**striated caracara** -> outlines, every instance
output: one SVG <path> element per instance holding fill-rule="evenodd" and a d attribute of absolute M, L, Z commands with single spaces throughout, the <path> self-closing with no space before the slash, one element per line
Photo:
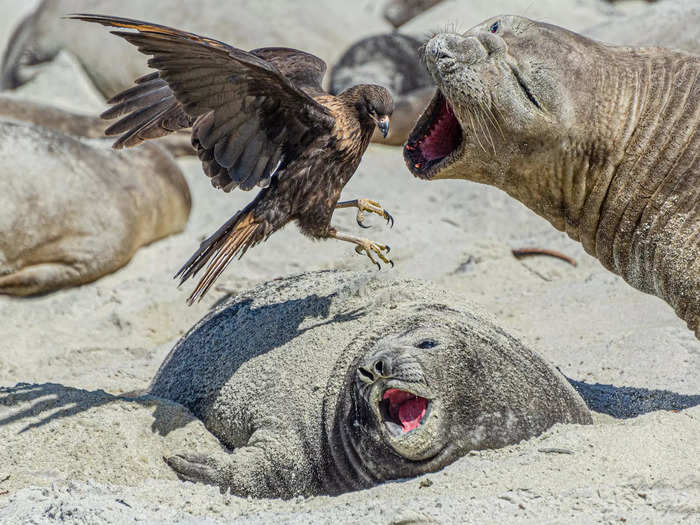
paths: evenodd
<path fill-rule="evenodd" d="M 208 266 L 187 303 L 201 299 L 235 255 L 241 256 L 291 221 L 295 221 L 304 234 L 316 239 L 333 238 L 354 243 L 358 253 L 364 253 L 379 266 L 373 254 L 386 263 L 392 263 L 386 256 L 389 246 L 339 232 L 330 223 L 335 208 L 357 207 L 357 222 L 362 226 L 363 212 L 377 213 L 393 224 L 392 216 L 373 200 L 361 199 L 338 203 L 340 193 L 357 168 L 376 126 L 386 137 L 393 108 L 392 97 L 384 87 L 373 85 L 356 85 L 333 97 L 320 87 L 327 67 L 321 59 L 303 51 L 287 48 L 262 48 L 247 52 L 212 39 L 155 24 L 111 16 L 76 14 L 72 18 L 135 31 L 112 31 L 151 57 L 147 64 L 157 71 L 136 80 L 136 85 L 109 100 L 112 107 L 102 115 L 107 119 L 121 118 L 106 131 L 110 135 L 121 135 L 113 147 L 130 147 L 181 129 L 192 128 L 192 143 L 214 187 L 225 190 L 262 188 L 253 201 L 232 217 L 202 244 L 176 275 L 183 282 Z"/>

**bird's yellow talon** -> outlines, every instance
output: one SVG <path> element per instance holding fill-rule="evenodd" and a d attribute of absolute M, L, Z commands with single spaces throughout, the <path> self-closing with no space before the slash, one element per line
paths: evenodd
<path fill-rule="evenodd" d="M 336 230 L 331 230 L 328 236 L 343 241 L 350 242 L 355 244 L 355 250 L 357 254 L 364 254 L 370 259 L 373 264 L 377 265 L 380 270 L 381 266 L 374 257 L 375 254 L 381 261 L 387 264 L 391 264 L 392 268 L 394 265 L 393 261 L 386 257 L 385 253 L 388 254 L 391 248 L 387 245 L 383 245 L 370 240 L 341 233 Z"/>
<path fill-rule="evenodd" d="M 387 258 L 383 252 L 389 253 L 390 249 L 389 245 L 384 245 L 365 239 L 358 240 L 358 244 L 355 248 L 355 251 L 359 254 L 363 253 L 375 264 L 381 269 L 381 265 L 374 259 L 373 254 L 376 254 L 380 260 L 387 264 L 391 264 L 392 268 L 394 265 L 393 261 Z"/>
<path fill-rule="evenodd" d="M 337 203 L 336 208 L 358 207 L 356 218 L 358 225 L 364 228 L 369 228 L 364 223 L 365 216 L 364 212 L 369 212 L 379 215 L 384 218 L 392 228 L 394 224 L 394 219 L 391 214 L 387 211 L 376 201 L 368 199 L 356 199 L 356 200 Z"/>

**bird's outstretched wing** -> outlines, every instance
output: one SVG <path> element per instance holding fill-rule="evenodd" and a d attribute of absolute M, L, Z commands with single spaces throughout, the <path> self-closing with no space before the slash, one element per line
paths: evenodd
<path fill-rule="evenodd" d="M 296 49 L 281 47 L 267 47 L 251 50 L 250 53 L 266 61 L 274 66 L 296 87 L 311 96 L 328 94 L 322 88 L 323 79 L 327 69 L 326 63 L 318 57 L 309 53 Z"/>
<path fill-rule="evenodd" d="M 329 110 L 308 95 L 318 90 L 326 67 L 322 60 L 301 51 L 283 48 L 267 48 L 246 52 L 213 39 L 155 24 L 111 16 L 76 14 L 72 18 L 135 31 L 111 31 L 137 47 L 143 53 L 151 56 L 147 64 L 158 71 L 137 80 L 136 86 L 116 96 L 109 101 L 114 106 L 102 115 L 106 118 L 124 117 L 108 129 L 108 134 L 121 134 L 114 147 L 132 146 L 149 139 L 192 126 L 192 140 L 205 171 L 215 186 L 228 191 L 236 187 L 247 190 L 257 186 L 266 186 L 279 165 L 294 160 L 315 138 L 332 130 L 334 119 Z"/>

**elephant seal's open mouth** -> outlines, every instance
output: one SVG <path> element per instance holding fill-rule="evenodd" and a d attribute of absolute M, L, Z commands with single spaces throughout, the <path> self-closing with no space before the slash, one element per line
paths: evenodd
<path fill-rule="evenodd" d="M 414 127 L 404 148 L 404 158 L 409 169 L 414 176 L 424 179 L 431 179 L 434 175 L 453 161 L 456 153 L 461 147 L 463 142 L 463 133 L 461 125 L 455 116 L 451 106 L 441 91 L 437 90 L 436 94 Z"/>
<path fill-rule="evenodd" d="M 429 400 L 423 397 L 419 396 L 407 391 L 395 388 L 391 388 L 385 391 L 379 404 L 379 411 L 385 426 L 391 435 L 395 437 L 401 436 L 419 427 L 429 413 L 430 404 Z"/>

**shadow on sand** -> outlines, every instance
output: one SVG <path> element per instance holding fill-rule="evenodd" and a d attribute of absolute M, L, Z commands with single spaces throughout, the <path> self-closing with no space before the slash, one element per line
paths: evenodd
<path fill-rule="evenodd" d="M 609 415 L 615 418 L 631 418 L 654 411 L 665 410 L 672 410 L 676 411 L 700 405 L 700 395 L 684 395 L 665 390 L 650 390 L 645 388 L 625 387 L 620 387 L 612 385 L 596 384 L 591 384 L 568 379 L 570 383 L 578 392 L 591 410 Z"/>
<path fill-rule="evenodd" d="M 118 396 L 112 395 L 102 390 L 88 391 L 52 383 L 40 384 L 19 384 L 10 388 L 0 387 L 0 428 L 22 420 L 31 420 L 21 432 L 119 400 L 155 407 L 152 431 L 164 435 L 188 423 L 194 416 L 173 418 L 172 405 L 182 406 L 196 415 L 200 415 L 204 409 L 203 403 L 212 398 L 211 393 L 222 388 L 239 367 L 248 360 L 279 347 L 306 331 L 322 325 L 350 321 L 362 316 L 362 310 L 354 310 L 330 316 L 331 296 L 323 297 L 313 294 L 301 299 L 254 307 L 252 298 L 243 298 L 222 309 L 211 312 L 177 343 L 161 366 L 149 389 L 155 395 L 143 395 L 143 391 Z M 206 344 L 214 338 L 228 337 L 245 324 L 250 328 L 251 323 L 258 324 L 262 335 L 243 342 L 244 348 L 229 347 L 223 352 L 217 352 L 214 345 Z M 206 381 L 195 380 L 194 376 L 212 370 L 217 372 Z M 319 320 L 303 329 L 299 327 L 309 318 Z M 196 384 L 207 389 L 203 392 L 186 386 Z M 23 407 L 19 411 L 12 408 L 19 405 Z"/>
<path fill-rule="evenodd" d="M 197 418 L 179 404 L 148 395 L 132 397 L 128 395 L 116 396 L 100 390 L 90 391 L 53 383 L 37 384 L 20 383 L 13 387 L 0 387 L 0 428 L 22 421 L 28 421 L 18 433 L 27 432 L 61 419 L 70 417 L 118 401 L 137 404 L 145 408 L 156 408 L 152 411 L 154 419 L 151 429 L 161 435 L 166 435 L 172 431 L 183 426 Z"/>

